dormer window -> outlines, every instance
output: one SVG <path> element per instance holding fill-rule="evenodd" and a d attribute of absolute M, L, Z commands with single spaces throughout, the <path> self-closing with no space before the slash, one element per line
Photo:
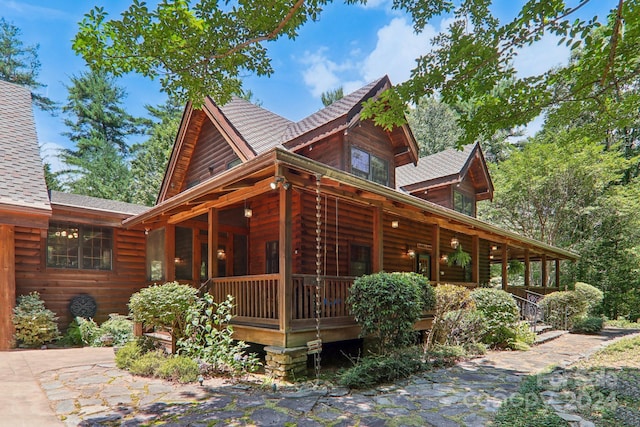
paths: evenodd
<path fill-rule="evenodd" d="M 454 190 L 453 194 L 454 198 L 454 210 L 472 217 L 475 217 L 475 202 L 474 198 L 470 196 L 459 191 Z"/>
<path fill-rule="evenodd" d="M 353 147 L 351 149 L 351 173 L 355 175 L 386 186 L 389 186 L 389 163 L 385 160 L 359 148 Z"/>

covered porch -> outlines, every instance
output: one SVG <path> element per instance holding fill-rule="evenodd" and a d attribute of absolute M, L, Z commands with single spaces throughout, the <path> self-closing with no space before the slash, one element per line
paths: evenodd
<path fill-rule="evenodd" d="M 350 285 L 359 275 L 382 271 L 413 271 L 426 275 L 432 284 L 449 283 L 473 287 L 489 283 L 491 262 L 502 265 L 502 287 L 514 293 L 534 283 L 530 280 L 517 289 L 508 284 L 509 261 L 521 260 L 531 274 L 532 263 L 540 263 L 540 277 L 549 277 L 549 262 L 555 267 L 555 286 L 534 287 L 546 293 L 561 287 L 559 271 L 563 261 L 576 259 L 574 254 L 517 235 L 457 212 L 338 170 L 288 151 L 276 148 L 182 192 L 144 213 L 123 222 L 126 227 L 143 228 L 147 234 L 147 268 L 148 284 L 176 280 L 207 290 L 220 302 L 230 295 L 234 298 L 234 333 L 238 339 L 279 348 L 300 348 L 316 338 L 316 317 L 319 318 L 322 342 L 331 342 L 358 338 L 359 328 L 350 314 L 346 302 Z M 471 262 L 464 266 L 447 263 L 447 258 L 459 246 L 471 255 Z"/>

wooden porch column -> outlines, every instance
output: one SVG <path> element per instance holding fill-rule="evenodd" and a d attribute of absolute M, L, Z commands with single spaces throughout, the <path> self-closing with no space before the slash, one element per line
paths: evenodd
<path fill-rule="evenodd" d="M 165 228 L 165 247 L 166 281 L 168 282 L 176 280 L 175 273 L 175 226 L 172 224 L 167 224 Z"/>
<path fill-rule="evenodd" d="M 12 315 L 15 304 L 16 294 L 15 267 L 15 233 L 14 226 L 10 225 L 0 225 L 0 306 L 2 310 L 0 312 L 0 350 L 7 350 L 11 348 L 13 339 L 14 329 L 12 322 Z"/>
<path fill-rule="evenodd" d="M 530 253 L 528 248 L 527 247 L 524 251 L 524 286 L 526 287 L 530 286 Z"/>
<path fill-rule="evenodd" d="M 292 227 L 292 200 L 291 191 L 286 190 L 284 186 L 280 186 L 279 193 L 279 271 L 278 298 L 279 322 L 279 330 L 286 333 L 290 328 L 290 322 L 292 314 Z"/>
<path fill-rule="evenodd" d="M 560 287 L 560 259 L 555 259 L 555 287 L 559 289 Z"/>
<path fill-rule="evenodd" d="M 542 254 L 541 261 L 541 275 L 542 287 L 546 287 L 547 286 L 548 278 L 548 272 L 547 259 L 546 254 Z"/>
<path fill-rule="evenodd" d="M 217 251 L 219 243 L 218 226 L 218 210 L 215 208 L 210 208 L 208 212 L 208 255 L 207 253 L 208 261 L 208 278 L 218 277 L 218 268 Z"/>
<path fill-rule="evenodd" d="M 380 206 L 374 207 L 373 224 L 373 251 L 372 268 L 373 272 L 378 272 L 383 271 L 384 248 L 383 241 L 383 213 L 382 208 Z"/>
<path fill-rule="evenodd" d="M 472 245 L 471 243 L 472 249 L 472 282 L 473 282 L 479 285 L 479 273 L 480 259 L 479 236 L 472 236 Z"/>
<path fill-rule="evenodd" d="M 508 286 L 508 250 L 507 245 L 506 243 L 502 245 L 502 280 L 502 289 L 506 291 Z"/>
<path fill-rule="evenodd" d="M 432 244 L 433 256 L 431 261 L 432 265 L 431 271 L 433 277 L 429 278 L 432 283 L 436 283 L 440 281 L 440 228 L 438 224 L 434 224 L 432 231 Z"/>

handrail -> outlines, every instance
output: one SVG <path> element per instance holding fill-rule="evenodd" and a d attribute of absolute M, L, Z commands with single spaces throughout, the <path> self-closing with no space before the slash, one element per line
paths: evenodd
<path fill-rule="evenodd" d="M 208 278 L 206 281 L 201 283 L 199 288 L 197 292 L 200 297 L 202 297 L 204 294 L 209 292 L 212 280 L 212 278 Z"/>
<path fill-rule="evenodd" d="M 518 307 L 520 315 L 520 319 L 529 322 L 531 328 L 534 333 L 536 332 L 537 325 L 539 318 L 539 308 L 538 304 L 527 299 L 511 294 L 515 301 Z"/>

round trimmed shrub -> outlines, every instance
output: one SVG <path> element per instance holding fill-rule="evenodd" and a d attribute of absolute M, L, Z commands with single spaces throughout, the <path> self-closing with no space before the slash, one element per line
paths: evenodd
<path fill-rule="evenodd" d="M 459 286 L 446 284 L 435 287 L 435 292 L 436 302 L 432 327 L 428 337 L 427 344 L 429 348 L 436 343 L 446 344 L 454 328 L 466 318 L 466 313 L 475 309 L 475 303 L 470 297 L 470 292 L 467 288 Z"/>
<path fill-rule="evenodd" d="M 515 337 L 515 326 L 519 320 L 519 310 L 511 294 L 503 290 L 487 288 L 478 288 L 471 292 L 470 296 L 476 304 L 476 308 L 483 314 L 486 320 L 487 329 L 483 339 L 486 344 L 494 346 L 507 343 Z"/>
<path fill-rule="evenodd" d="M 575 292 L 582 294 L 585 299 L 587 303 L 587 313 L 591 315 L 596 315 L 601 311 L 603 302 L 604 296 L 603 292 L 599 289 L 589 284 L 581 282 L 575 282 Z"/>
<path fill-rule="evenodd" d="M 27 295 L 22 295 L 17 298 L 17 304 L 13 311 L 13 315 L 12 319 L 15 330 L 15 338 L 22 346 L 29 347 L 39 347 L 44 344 L 59 338 L 60 335 L 57 323 L 57 318 L 53 312 L 45 307 L 44 303 L 41 299 L 39 293 L 35 291 Z"/>
<path fill-rule="evenodd" d="M 177 282 L 169 282 L 162 285 L 155 285 L 142 289 L 130 297 L 129 307 L 134 322 L 140 322 L 147 326 L 171 329 L 173 335 L 178 339 L 183 336 L 186 324 L 186 315 L 189 308 L 197 301 L 197 289 L 187 285 L 182 285 Z"/>
<path fill-rule="evenodd" d="M 582 293 L 574 291 L 559 291 L 547 295 L 541 300 L 539 304 L 544 314 L 544 322 L 556 329 L 565 329 L 570 330 L 573 326 L 573 324 L 577 318 L 585 316 L 587 312 L 587 301 Z"/>
<path fill-rule="evenodd" d="M 604 324 L 604 320 L 600 317 L 590 316 L 585 317 L 580 317 L 575 320 L 573 326 L 571 330 L 572 333 L 581 334 L 598 334 L 602 329 Z"/>
<path fill-rule="evenodd" d="M 423 312 L 431 309 L 435 300 L 433 290 L 424 276 L 414 273 L 381 273 L 362 276 L 356 279 L 350 291 L 347 301 L 351 312 L 362 329 L 361 336 L 372 336 L 377 342 L 377 348 L 379 352 L 384 353 L 409 345 L 415 340 L 415 332 L 412 327 L 419 319 Z"/>

